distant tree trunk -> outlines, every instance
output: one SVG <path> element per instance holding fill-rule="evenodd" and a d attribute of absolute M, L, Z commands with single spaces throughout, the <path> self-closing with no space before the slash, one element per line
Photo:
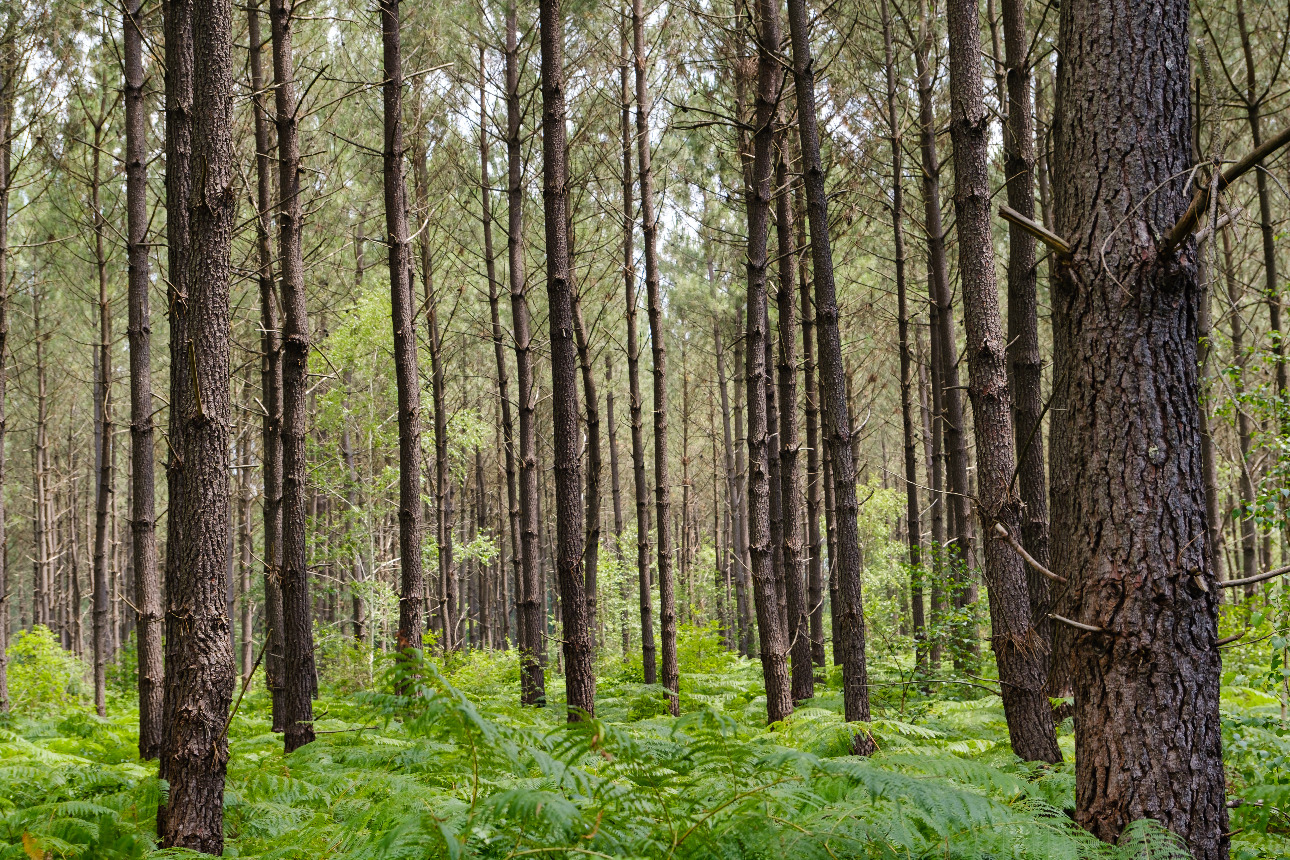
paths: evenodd
<path fill-rule="evenodd" d="M 230 318 L 230 249 L 237 204 L 233 182 L 231 46 L 231 7 L 228 0 L 169 0 L 166 10 L 168 197 L 171 231 L 180 224 L 190 231 L 182 238 L 171 232 L 172 337 L 171 376 L 185 379 L 171 399 L 174 494 L 170 496 L 168 517 L 173 530 L 167 550 L 165 699 L 166 731 L 161 758 L 161 777 L 169 782 L 168 803 L 159 810 L 158 833 L 163 848 L 181 847 L 217 855 L 223 850 L 223 791 L 229 752 L 224 730 L 235 682 L 225 603 L 229 530 Z"/>
<path fill-rule="evenodd" d="M 1041 658 L 1046 643 L 1039 638 L 1032 622 L 1025 561 L 1009 546 L 992 534 L 997 523 L 1014 535 L 1020 533 L 1020 500 L 1013 491 L 1014 445 L 1006 350 L 996 292 L 988 176 L 988 116 L 984 105 L 981 73 L 979 20 L 975 0 L 950 0 L 947 7 L 950 39 L 951 134 L 954 154 L 956 226 L 968 342 L 969 390 L 972 401 L 976 442 L 978 508 L 983 536 L 984 576 L 989 590 L 992 642 L 998 665 L 1003 700 L 1013 751 L 1026 761 L 1060 762 L 1051 708 L 1046 693 L 1046 661 Z"/>
<path fill-rule="evenodd" d="M 619 476 L 618 452 L 616 442 L 616 428 L 614 408 L 614 390 L 612 378 L 612 359 L 607 352 L 604 360 L 605 370 L 606 416 L 608 443 L 610 456 L 611 489 L 612 495 L 614 523 L 614 551 L 617 559 L 622 562 L 622 534 L 624 526 L 621 487 Z M 628 589 L 626 577 L 621 580 L 620 595 L 623 606 L 619 620 L 621 625 L 623 657 L 626 661 L 630 647 L 630 629 L 628 619 Z"/>
<path fill-rule="evenodd" d="M 499 286 L 496 269 L 492 229 L 491 189 L 489 181 L 489 146 L 484 74 L 485 54 L 482 45 L 480 51 L 480 140 L 482 221 L 489 295 L 491 332 L 496 367 L 505 460 L 510 548 L 514 582 L 518 585 L 521 580 L 520 514 L 518 499 L 514 431 L 508 374 L 504 350 L 504 331 L 501 323 Z M 502 591 L 503 617 L 505 616 L 505 587 Z"/>
<path fill-rule="evenodd" d="M 1223 265 L 1229 303 L 1229 333 L 1232 346 L 1232 367 L 1229 372 L 1236 406 L 1237 434 L 1240 458 L 1237 484 L 1240 504 L 1238 515 L 1241 533 L 1241 577 L 1253 576 L 1258 572 L 1256 526 L 1253 513 L 1254 493 L 1251 458 L 1253 422 L 1243 401 L 1246 357 L 1244 342 L 1244 325 L 1240 310 L 1244 296 L 1243 287 L 1236 275 L 1236 267 L 1228 229 L 1221 230 L 1223 250 Z M 1247 587 L 1247 596 L 1252 596 L 1252 587 Z"/>
<path fill-rule="evenodd" d="M 563 23 L 559 0 L 540 0 L 541 85 L 543 112 L 543 192 L 550 332 L 554 469 L 557 541 L 556 564 L 561 606 L 568 718 L 571 722 L 594 716 L 595 685 L 593 643 L 588 621 L 583 566 L 583 512 L 581 504 L 582 483 L 578 419 L 577 352 L 573 336 L 573 290 L 567 230 L 568 204 L 565 95 L 563 65 Z"/>
<path fill-rule="evenodd" d="M 769 340 L 767 303 L 768 229 L 772 190 L 774 125 L 780 94 L 780 73 L 775 56 L 780 42 L 778 5 L 772 0 L 758 0 L 756 7 L 756 28 L 758 39 L 758 67 L 753 145 L 754 161 L 745 195 L 748 218 L 746 368 L 749 476 L 748 507 L 752 578 L 769 723 L 784 720 L 792 713 L 793 708 L 786 656 L 789 644 L 783 626 L 775 580 L 771 523 L 770 427 L 768 421 Z"/>
<path fill-rule="evenodd" d="M 731 414 L 720 320 L 714 317 L 713 328 L 716 366 L 721 403 L 727 498 L 730 516 L 731 545 L 729 549 L 735 590 L 737 639 L 739 653 L 747 656 L 747 641 L 751 635 L 746 622 L 747 609 L 742 568 L 745 551 L 741 526 L 740 510 L 742 505 L 735 455 L 735 441 L 732 436 L 730 418 Z M 708 265 L 710 281 L 712 278 L 712 262 L 709 255 Z"/>
<path fill-rule="evenodd" d="M 1037 271 L 1035 238 L 1015 224 L 1009 225 L 1007 366 L 1009 387 L 1012 392 L 1017 481 L 1022 505 L 1020 541 L 1031 555 L 1043 565 L 1049 565 L 1049 529 L 1042 424 L 1044 405 L 1042 390 L 1043 359 L 1040 348 L 1037 317 Z M 1025 0 L 1001 0 L 1008 101 L 1007 121 L 1003 131 L 1008 206 L 1030 219 L 1035 217 L 1034 183 L 1035 149 L 1029 49 L 1030 43 L 1025 20 Z M 1032 622 L 1045 647 L 1039 651 L 1046 674 L 1050 671 L 1054 624 L 1047 616 L 1051 608 L 1049 582 L 1041 573 L 1026 567 Z"/>
<path fill-rule="evenodd" d="M 797 207 L 800 211 L 797 218 L 799 269 L 799 294 L 802 334 L 805 399 L 807 462 L 806 491 L 808 558 L 807 575 L 812 663 L 817 667 L 825 666 L 823 614 L 824 579 L 821 558 L 824 544 L 820 531 L 821 505 L 820 485 L 821 475 L 819 416 L 819 398 L 815 352 L 814 305 L 811 295 L 812 287 L 808 257 L 804 251 L 807 247 L 804 189 L 800 182 L 795 182 L 794 188 Z"/>
<path fill-rule="evenodd" d="M 779 153 L 776 163 L 776 227 L 778 247 L 777 316 L 777 375 L 779 418 L 779 468 L 782 514 L 782 549 L 791 669 L 792 699 L 797 703 L 814 697 L 814 678 L 811 650 L 809 606 L 805 589 L 801 497 L 802 486 L 798 453 L 800 446 L 797 417 L 797 317 L 795 305 L 798 267 L 795 225 L 787 160 L 788 141 L 781 128 Z"/>
<path fill-rule="evenodd" d="M 257 155 L 256 162 L 257 255 L 260 308 L 261 390 L 263 405 L 261 440 L 263 471 L 263 512 L 265 612 L 265 682 L 272 699 L 272 727 L 275 732 L 283 731 L 283 624 L 280 574 L 282 523 L 282 449 L 281 445 L 282 377 L 277 293 L 274 279 L 271 236 L 273 196 L 272 153 L 275 147 L 270 135 L 270 117 L 265 105 L 265 85 L 261 59 L 262 43 L 257 0 L 248 5 L 249 57 Z"/>
<path fill-rule="evenodd" d="M 1151 816 L 1184 838 L 1195 860 L 1226 860 L 1229 844 L 1219 705 L 1221 658 L 1216 644 L 1218 589 L 1210 567 L 1200 446 L 1196 343 L 1199 292 L 1192 241 L 1161 255 L 1156 245 L 1189 205 L 1190 130 L 1188 2 L 1184 0 L 1070 0 L 1061 8 L 1054 177 L 1055 229 L 1074 249 L 1053 286 L 1054 373 L 1050 472 L 1054 571 L 1070 580 L 1056 612 L 1100 630 L 1075 632 L 1072 655 L 1075 700 L 1076 820 L 1104 840 L 1115 842 L 1129 822 Z M 1156 58 L 1144 72 L 1142 57 Z"/>
<path fill-rule="evenodd" d="M 598 630 L 597 611 L 597 578 L 600 543 L 600 522 L 602 456 L 598 397 L 593 360 L 579 296 L 575 290 L 572 300 L 574 331 L 585 400 L 587 471 L 585 489 L 585 531 L 583 564 L 587 606 L 587 622 L 593 635 Z M 571 246 L 572 242 L 572 222 L 568 227 Z"/>
<path fill-rule="evenodd" d="M 162 674 L 161 604 L 155 533 L 155 485 L 149 294 L 150 286 L 147 238 L 148 217 L 146 178 L 147 153 L 141 10 L 143 0 L 128 0 L 124 6 L 123 51 L 125 70 L 127 233 L 130 376 L 131 384 L 131 513 L 138 670 L 140 757 L 154 760 L 160 752 L 163 689 Z M 0 485 L 3 478 L 3 340 L 5 332 L 4 297 L 0 291 Z M 4 291 L 5 275 L 3 263 L 7 197 L 0 197 L 0 290 Z M 7 193 L 7 161 L 0 164 L 0 193 Z M 0 546 L 3 546 L 3 507 L 0 501 Z M 0 551 L 0 589 L 3 589 L 3 555 Z M 0 157 L 7 160 L 7 143 Z M 0 681 L 0 700 L 6 698 Z M 3 96 L 0 92 L 0 110 L 4 110 Z M 6 121 L 0 121 L 0 129 L 6 129 Z M 5 644 L 0 632 L 0 649 Z"/>
<path fill-rule="evenodd" d="M 835 544 L 830 555 L 839 588 L 831 609 L 839 621 L 837 635 L 843 639 L 844 708 L 846 721 L 867 721 L 870 715 L 865 658 L 865 637 L 854 462 L 851 446 L 851 420 L 846 397 L 845 371 L 838 321 L 839 316 L 828 227 L 827 202 L 822 165 L 814 88 L 814 65 L 809 46 L 808 21 L 804 0 L 789 0 L 788 7 L 793 55 L 793 69 L 799 118 L 798 122 L 811 242 L 820 356 L 820 385 L 827 443 L 830 455 L 835 509 Z M 858 753 L 870 752 L 873 742 L 863 732 L 855 737 L 852 748 Z"/>
<path fill-rule="evenodd" d="M 907 298 L 905 240 L 903 218 L 903 137 L 900 126 L 891 18 L 886 0 L 881 1 L 884 38 L 887 116 L 892 154 L 892 192 L 891 207 L 898 309 L 898 345 L 899 353 L 903 451 L 906 497 L 906 527 L 908 534 L 908 553 L 910 568 L 910 600 L 916 665 L 923 669 L 926 665 L 925 641 L 926 631 L 924 612 L 920 508 L 918 492 L 918 474 L 913 413 L 913 359 L 909 333 L 909 314 Z"/>
<path fill-rule="evenodd" d="M 630 106 L 632 97 L 627 66 L 629 59 L 625 33 L 622 38 L 622 63 L 620 67 L 622 98 L 621 124 L 622 132 L 623 256 L 627 337 L 626 344 L 628 371 L 632 453 L 637 526 L 637 558 L 643 673 L 645 684 L 657 684 L 657 659 L 653 621 L 649 559 L 649 543 L 650 523 L 642 419 L 643 406 L 639 377 L 640 351 L 636 319 L 637 305 L 633 243 L 634 224 L 632 162 L 631 145 L 634 139 L 631 125 Z"/>
<path fill-rule="evenodd" d="M 935 359 L 924 358 L 928 352 L 924 345 L 921 327 L 917 336 L 918 348 L 920 403 L 922 415 L 923 437 L 926 461 L 925 465 L 930 498 L 929 502 L 932 546 L 932 577 L 930 593 L 929 633 L 929 671 L 935 673 L 940 671 L 941 646 L 937 628 L 941 610 L 941 582 L 943 571 L 943 551 L 945 532 L 943 498 L 942 445 L 938 409 L 940 402 L 939 390 L 936 383 Z"/>
<path fill-rule="evenodd" d="M 249 687 L 255 658 L 253 633 L 254 615 L 251 586 L 252 553 L 253 536 L 251 523 L 254 494 L 250 484 L 248 463 L 250 459 L 249 428 L 239 432 L 238 487 L 238 554 L 241 637 L 240 664 L 243 690 Z"/>
<path fill-rule="evenodd" d="M 521 539 L 521 574 L 517 586 L 517 624 L 519 632 L 521 657 L 521 704 L 545 706 L 543 584 L 540 554 L 540 522 L 535 411 L 538 395 L 535 386 L 531 324 L 527 302 L 523 250 L 523 189 L 521 128 L 522 122 L 516 0 L 509 0 L 506 13 L 506 81 L 508 180 L 508 263 L 517 370 L 517 395 L 519 406 L 519 492 Z"/>
<path fill-rule="evenodd" d="M 44 346 L 48 335 L 44 330 L 42 311 L 42 289 L 37 283 L 32 290 L 32 311 L 34 358 L 37 391 L 32 463 L 33 503 L 32 527 L 34 548 L 33 565 L 31 627 L 50 624 L 51 583 L 50 571 L 49 532 L 53 525 L 49 516 L 49 465 L 47 377 Z"/>
<path fill-rule="evenodd" d="M 672 567 L 673 539 L 671 532 L 669 459 L 668 454 L 668 410 L 666 376 L 666 337 L 662 317 L 662 301 L 657 249 L 657 220 L 655 215 L 649 122 L 652 106 L 647 77 L 643 0 L 632 0 L 633 44 L 636 103 L 636 136 L 641 204 L 641 220 L 644 242 L 645 275 L 653 368 L 654 479 L 656 502 L 656 558 L 660 600 L 660 622 L 662 638 L 662 685 L 671 692 L 670 707 L 674 715 L 678 713 L 678 687 L 679 681 L 676 646 L 676 613 Z"/>
<path fill-rule="evenodd" d="M 100 161 L 103 129 L 107 119 L 107 104 L 104 98 L 101 113 L 90 121 L 93 131 L 91 152 L 90 205 L 93 222 L 95 259 L 98 278 L 98 299 L 97 304 L 99 337 L 94 357 L 95 522 L 93 554 L 92 616 L 93 620 L 94 691 L 95 707 L 99 716 L 105 716 L 106 694 L 106 665 L 110 656 L 109 601 L 109 573 L 110 507 L 114 484 L 114 461 L 112 408 L 111 307 L 108 291 L 107 263 L 105 242 L 106 222 L 101 213 L 100 193 L 101 179 Z"/>
<path fill-rule="evenodd" d="M 306 304 L 301 238 L 302 224 L 301 175 L 292 40 L 292 0 L 270 0 L 276 127 L 278 142 L 279 191 L 278 221 L 282 312 L 282 396 L 283 517 L 281 582 L 284 625 L 284 745 L 288 753 L 314 740 L 312 697 L 315 675 L 306 534 L 307 518 L 306 436 L 308 423 L 307 378 L 310 333 Z"/>
<path fill-rule="evenodd" d="M 954 605 L 961 607 L 973 602 L 974 585 L 965 579 L 963 568 L 970 560 L 970 520 L 966 505 L 969 494 L 965 424 L 958 370 L 958 351 L 941 211 L 940 162 L 936 146 L 936 127 L 933 96 L 934 71 L 930 66 L 931 47 L 934 36 L 926 0 L 920 0 L 919 38 L 915 54 L 918 79 L 920 141 L 923 198 L 928 249 L 929 285 L 932 306 L 933 352 L 937 359 L 941 408 L 939 412 L 946 459 L 946 493 L 948 520 L 948 583 Z M 961 661 L 956 648 L 956 665 Z"/>

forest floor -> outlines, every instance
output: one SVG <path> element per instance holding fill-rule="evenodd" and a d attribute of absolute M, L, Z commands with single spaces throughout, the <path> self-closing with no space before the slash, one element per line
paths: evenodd
<path fill-rule="evenodd" d="M 319 740 L 286 757 L 270 725 L 268 700 L 259 683 L 252 686 L 230 726 L 225 856 L 277 858 L 771 858 L 775 859 L 1182 857 L 1156 827 L 1135 827 L 1118 849 L 1096 842 L 1073 824 L 1073 741 L 1069 720 L 1059 732 L 1066 763 L 1051 768 L 1021 764 L 1010 754 L 1000 701 L 981 687 L 944 684 L 927 693 L 909 683 L 910 667 L 897 659 L 873 666 L 874 719 L 869 728 L 880 750 L 868 760 L 849 756 L 836 667 L 820 671 L 819 693 L 786 723 L 766 728 L 759 665 L 727 654 L 708 630 L 687 630 L 682 637 L 681 718 L 669 718 L 662 689 L 640 684 L 638 667 L 600 666 L 596 721 L 566 725 L 561 677 L 548 671 L 549 707 L 521 709 L 517 704 L 518 666 L 513 653 L 479 652 L 424 664 L 411 696 L 392 695 L 389 675 L 354 648 L 324 660 L 323 695 L 315 705 Z M 141 858 L 155 853 L 155 812 L 164 790 L 153 763 L 139 761 L 128 677 L 120 676 L 105 720 L 77 700 L 10 717 L 0 728 L 0 858 Z M 1223 726 L 1232 808 L 1233 858 L 1290 858 L 1290 737 L 1277 698 L 1253 687 L 1266 680 L 1233 670 L 1225 677 Z"/>

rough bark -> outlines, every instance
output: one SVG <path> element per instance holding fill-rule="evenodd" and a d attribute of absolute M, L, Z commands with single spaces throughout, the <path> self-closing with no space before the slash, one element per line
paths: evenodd
<path fill-rule="evenodd" d="M 947 6 L 950 41 L 951 134 L 954 156 L 954 201 L 968 345 L 969 391 L 973 407 L 977 462 L 978 513 L 983 534 L 983 572 L 990 598 L 991 639 L 999 672 L 1003 702 L 1013 751 L 1026 761 L 1060 762 L 1051 708 L 1046 695 L 1046 643 L 1039 638 L 1032 622 L 1025 561 L 1007 544 L 993 535 L 997 523 L 1013 534 L 1019 533 L 1020 501 L 1011 482 L 1015 460 L 1005 339 L 996 290 L 988 176 L 989 119 L 984 103 L 980 61 L 979 19 L 975 0 L 950 0 Z"/>
<path fill-rule="evenodd" d="M 1070 580 L 1056 612 L 1103 631 L 1077 631 L 1071 655 L 1076 733 L 1076 821 L 1110 842 L 1134 819 L 1153 817 L 1184 838 L 1196 860 L 1221 860 L 1229 856 L 1219 709 L 1220 655 L 1216 646 L 1218 589 L 1209 561 L 1199 434 L 1196 333 L 1200 292 L 1191 241 L 1161 257 L 1153 237 L 1165 235 L 1189 206 L 1190 129 L 1188 3 L 1184 0 L 1075 0 L 1061 4 L 1054 180 L 1055 229 L 1073 248 L 1054 285 L 1053 308 L 1056 399 L 1052 414 L 1051 458 L 1054 571 Z"/>
<path fill-rule="evenodd" d="M 852 426 L 848 407 L 838 309 L 828 226 L 827 196 L 820 154 L 820 142 L 814 88 L 814 65 L 809 46 L 808 21 L 804 0 L 789 0 L 788 7 L 800 138 L 815 289 L 816 322 L 820 356 L 820 386 L 826 442 L 831 460 L 835 513 L 835 546 L 831 555 L 838 584 L 836 600 L 831 608 L 838 621 L 838 636 L 842 637 L 844 710 L 847 721 L 868 721 L 870 715 L 865 658 L 865 637 L 854 462 L 851 446 Z M 853 746 L 857 752 L 869 752 L 872 741 L 863 733 L 856 737 Z"/>
<path fill-rule="evenodd" d="M 8 314 L 9 295 L 8 284 L 8 244 L 9 197 L 11 182 L 12 119 L 16 94 L 15 82 L 18 71 L 18 64 L 12 40 L 7 37 L 0 48 L 0 714 L 8 712 L 10 701 L 7 670 L 7 653 L 10 616 L 8 555 L 3 548 L 7 546 L 4 492 L 6 476 L 6 453 L 5 446 L 8 427 L 6 413 L 7 373 L 6 361 L 9 329 Z M 159 719 L 152 722 L 154 726 L 159 725 Z"/>
<path fill-rule="evenodd" d="M 163 848 L 181 847 L 218 855 L 223 849 L 223 790 L 228 758 L 226 725 L 234 684 L 230 626 L 224 604 L 229 546 L 230 302 L 230 251 L 236 207 L 233 179 L 232 116 L 231 5 L 228 0 L 169 0 L 166 8 L 167 118 L 180 126 L 168 128 L 168 200 L 183 205 L 187 218 L 177 218 L 178 204 L 169 213 L 189 230 L 184 240 L 171 233 L 172 292 L 172 377 L 188 378 L 171 401 L 173 446 L 179 440 L 173 467 L 175 493 L 170 497 L 169 517 L 173 530 L 167 551 L 165 699 L 166 731 L 161 758 L 161 776 L 169 782 L 168 803 L 159 810 L 158 833 Z M 181 188 L 190 193 L 171 198 L 172 193 Z M 174 268 L 177 252 L 184 265 Z"/>
<path fill-rule="evenodd" d="M 595 686 L 593 644 L 587 616 L 587 604 L 583 574 L 583 516 L 577 376 L 578 359 L 573 333 L 573 286 L 569 260 L 566 113 L 563 62 L 563 25 L 560 0 L 543 0 L 540 4 L 541 84 L 543 115 L 543 193 L 551 358 L 554 479 L 556 512 L 556 565 L 562 623 L 568 720 L 575 721 L 594 716 Z"/>
<path fill-rule="evenodd" d="M 523 251 L 523 196 L 520 85 L 516 3 L 511 0 L 506 11 L 506 85 L 508 176 L 508 253 L 509 281 L 517 370 L 517 391 L 519 418 L 519 489 L 521 544 L 521 569 L 517 587 L 517 619 L 521 656 L 521 703 L 541 706 L 545 704 L 544 651 L 544 617 L 542 611 L 542 572 L 540 566 L 538 472 L 535 415 L 537 395 L 535 388 L 531 325 L 527 301 Z"/>
<path fill-rule="evenodd" d="M 139 750 L 142 759 L 155 759 L 160 751 L 163 686 L 162 617 L 155 531 L 155 490 L 153 414 L 151 368 L 150 286 L 147 238 L 148 217 L 146 178 L 147 145 L 142 36 L 141 0 L 127 0 L 123 8 L 123 48 L 125 88 L 128 288 L 131 406 L 131 518 L 138 667 L 139 719 Z M 3 449 L 3 370 L 0 366 L 0 453 Z M 0 208 L 0 258 L 3 253 L 5 210 Z M 0 339 L 4 336 L 3 298 L 0 294 Z M 6 184 L 7 168 L 0 164 L 0 188 Z M 3 546 L 3 510 L 0 506 L 0 546 Z M 0 262 L 0 290 L 4 289 L 5 272 Z M 0 455 L 0 486 L 3 478 L 3 463 Z M 0 589 L 3 589 L 3 570 L 0 566 Z M 0 357 L 5 344 L 0 340 Z M 0 633 L 0 649 L 5 643 Z"/>

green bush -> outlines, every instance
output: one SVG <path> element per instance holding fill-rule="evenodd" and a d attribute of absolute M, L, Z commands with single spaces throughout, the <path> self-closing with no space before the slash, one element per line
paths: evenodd
<path fill-rule="evenodd" d="M 62 648 L 54 633 L 46 627 L 38 625 L 29 630 L 19 631 L 8 648 L 8 677 L 12 708 L 18 712 L 33 712 L 50 708 L 65 708 L 79 703 L 82 696 L 85 666 L 79 658 Z"/>

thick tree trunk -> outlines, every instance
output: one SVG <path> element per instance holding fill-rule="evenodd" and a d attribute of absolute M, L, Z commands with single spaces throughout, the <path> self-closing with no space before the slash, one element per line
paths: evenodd
<path fill-rule="evenodd" d="M 793 54 L 793 69 L 799 118 L 798 122 L 811 242 L 820 356 L 820 384 L 827 445 L 831 459 L 835 513 L 835 545 L 831 554 L 838 587 L 832 611 L 838 619 L 838 634 L 843 641 L 844 708 L 847 721 L 868 721 L 870 715 L 865 658 L 865 636 L 854 463 L 851 446 L 851 417 L 848 409 L 839 317 L 828 227 L 827 196 L 822 165 L 814 88 L 814 65 L 809 46 L 808 21 L 804 0 L 789 0 L 788 8 Z M 855 737 L 854 750 L 868 753 L 873 742 L 863 733 Z"/>
<path fill-rule="evenodd" d="M 301 175 L 292 39 L 294 0 L 270 0 L 276 129 L 278 141 L 279 193 L 278 218 L 282 316 L 282 413 L 283 507 L 281 588 L 282 592 L 284 663 L 283 691 L 285 751 L 290 752 L 314 740 L 312 701 L 315 677 L 306 529 L 307 510 L 306 441 L 308 422 L 307 379 L 310 332 L 306 306 L 301 236 L 302 226 Z"/>
<path fill-rule="evenodd" d="M 1100 630 L 1076 632 L 1072 653 L 1076 735 L 1076 820 L 1109 842 L 1136 818 L 1153 817 L 1185 838 L 1196 860 L 1226 860 L 1228 843 L 1219 707 L 1220 655 L 1216 645 L 1218 588 L 1209 561 L 1199 434 L 1196 334 L 1199 294 L 1192 243 L 1158 256 L 1154 236 L 1164 236 L 1189 204 L 1190 131 L 1188 5 L 1187 0 L 1074 0 L 1062 4 L 1060 26 L 1054 186 L 1056 230 L 1074 249 L 1053 288 L 1055 391 L 1051 444 L 1054 571 L 1070 580 L 1056 612 Z"/>
<path fill-rule="evenodd" d="M 657 223 L 653 190 L 649 120 L 652 109 L 651 97 L 648 89 L 643 0 L 632 0 L 633 53 L 635 70 L 636 130 L 648 317 L 650 330 L 653 371 L 654 480 L 656 501 L 656 559 L 660 601 L 661 655 L 662 685 L 671 692 L 670 706 L 673 714 L 678 713 L 678 672 L 676 642 L 676 614 L 672 566 L 673 556 L 668 445 L 668 409 L 666 375 L 666 335 L 662 318 L 663 310 L 657 248 Z"/>
<path fill-rule="evenodd" d="M 595 682 L 593 644 L 588 621 L 583 565 L 583 512 L 581 502 L 582 483 L 578 419 L 577 352 L 573 335 L 573 287 L 569 261 L 566 116 L 563 64 L 563 23 L 559 0 L 540 1 L 541 82 L 543 113 L 543 192 L 550 329 L 554 471 L 557 540 L 556 563 L 562 621 L 568 720 L 575 721 L 594 716 Z"/>
<path fill-rule="evenodd" d="M 123 43 L 125 78 L 128 290 L 131 397 L 131 518 L 138 669 L 139 717 L 139 747 L 141 759 L 155 759 L 160 752 L 163 689 L 162 618 L 155 532 L 155 492 L 153 414 L 151 370 L 150 285 L 147 238 L 148 218 L 146 178 L 147 153 L 141 10 L 142 0 L 128 0 L 124 6 Z M 3 369 L 0 365 L 0 487 L 3 479 Z M 7 200 L 0 198 L 0 258 L 4 252 L 4 226 Z M 0 357 L 4 348 L 4 297 L 0 294 Z M 7 187 L 7 165 L 0 164 L 0 188 Z M 3 508 L 0 502 L 0 546 L 3 546 Z M 3 555 L 0 551 L 0 589 L 3 589 Z M 0 286 L 6 275 L 0 262 Z M 0 632 L 0 649 L 5 644 Z M 0 686 L 0 699 L 6 698 Z"/>
<path fill-rule="evenodd" d="M 517 587 L 517 620 L 521 657 L 521 704 L 545 706 L 543 583 L 540 554 L 540 522 L 535 414 L 538 396 L 535 386 L 531 325 L 527 301 L 523 251 L 523 204 L 520 80 L 516 2 L 511 0 L 506 11 L 506 84 L 508 175 L 508 259 L 511 303 L 517 368 L 517 391 L 519 418 L 519 490 L 521 545 L 521 569 Z"/>
<path fill-rule="evenodd" d="M 795 703 L 814 697 L 814 677 L 811 652 L 809 608 L 803 576 L 805 571 L 799 452 L 796 339 L 798 334 L 796 307 L 798 263 L 792 193 L 786 160 L 788 141 L 781 128 L 779 154 L 776 166 L 776 228 L 778 245 L 777 334 L 777 373 L 779 420 L 778 450 L 782 522 L 782 553 L 789 641 L 792 696 Z"/>
<path fill-rule="evenodd" d="M 767 296 L 768 230 L 772 191 L 774 125 L 780 94 L 780 71 L 776 59 L 780 38 L 778 5 L 772 0 L 757 0 L 758 67 L 753 145 L 753 166 L 745 194 L 748 220 L 747 277 L 746 381 L 748 409 L 748 510 L 752 579 L 769 723 L 785 720 L 793 709 L 787 662 L 788 641 L 783 624 L 773 562 L 774 548 L 771 519 L 769 389 L 769 342 Z"/>
<path fill-rule="evenodd" d="M 1046 661 L 1041 657 L 1047 644 L 1039 638 L 1032 622 L 1025 560 L 993 533 L 997 523 L 1013 534 L 1019 533 L 1020 501 L 1013 489 L 1014 450 L 1012 416 L 1006 364 L 1006 343 L 999 311 L 995 278 L 988 177 L 988 116 L 984 104 L 981 73 L 979 19 L 975 0 L 951 0 L 947 6 L 950 40 L 951 137 L 953 142 L 955 177 L 954 200 L 968 344 L 969 390 L 973 407 L 977 462 L 978 511 L 983 535 L 984 576 L 989 590 L 992 640 L 1013 751 L 1026 761 L 1060 762 L 1051 708 L 1046 695 Z"/>
<path fill-rule="evenodd" d="M 1044 408 L 1042 389 L 1043 360 L 1038 335 L 1036 241 L 1032 235 L 1010 223 L 1007 274 L 1007 366 L 1009 387 L 1012 392 L 1017 481 L 1021 503 L 1021 543 L 1034 558 L 1047 567 L 1049 563 L 1049 529 L 1042 424 Z M 1025 20 L 1025 0 L 1001 0 L 1008 102 L 1007 121 L 1003 131 L 1005 172 L 1008 205 L 1029 219 L 1035 216 L 1034 185 L 1035 149 L 1029 49 L 1030 43 Z M 1032 621 L 1046 649 L 1040 652 L 1047 672 L 1052 659 L 1049 649 L 1054 637 L 1053 623 L 1047 616 L 1051 608 L 1049 580 L 1031 567 L 1026 568 Z"/>
<path fill-rule="evenodd" d="M 263 537 L 265 605 L 265 678 L 272 700 L 272 726 L 275 733 L 283 730 L 283 623 L 280 575 L 282 520 L 282 451 L 281 444 L 282 378 L 277 291 L 274 278 L 271 235 L 274 182 L 271 164 L 275 147 L 270 135 L 270 117 L 265 105 L 265 86 L 261 57 L 262 43 L 257 1 L 248 5 L 249 62 L 251 77 L 256 147 L 256 185 L 258 282 L 260 304 L 261 392 L 263 407 L 261 438 L 263 473 Z"/>
<path fill-rule="evenodd" d="M 188 217 L 178 217 L 179 204 L 170 208 L 171 230 L 179 223 L 189 230 L 183 239 L 171 232 L 172 334 L 171 376 L 186 379 L 171 400 L 174 489 L 168 511 L 173 534 L 167 548 L 165 701 L 166 731 L 161 758 L 161 777 L 169 782 L 168 803 L 159 811 L 158 834 L 163 848 L 181 847 L 218 855 L 223 849 L 223 790 L 228 757 L 226 725 L 234 684 L 229 621 L 224 604 L 229 546 L 230 302 L 230 249 L 237 204 L 233 181 L 231 45 L 231 6 L 228 0 L 169 0 L 166 9 L 168 203 L 181 204 Z"/>
<path fill-rule="evenodd" d="M 918 476 L 913 409 L 913 358 L 909 332 L 910 323 L 907 296 L 903 196 L 903 138 L 900 127 L 891 19 L 886 0 L 881 1 L 884 38 L 887 116 L 892 154 L 892 187 L 891 210 L 893 226 L 893 241 L 898 310 L 898 334 L 902 427 L 902 441 L 906 496 L 906 523 L 910 572 L 910 603 L 916 665 L 922 669 L 926 666 L 922 555 L 922 533 L 918 489 Z"/>

